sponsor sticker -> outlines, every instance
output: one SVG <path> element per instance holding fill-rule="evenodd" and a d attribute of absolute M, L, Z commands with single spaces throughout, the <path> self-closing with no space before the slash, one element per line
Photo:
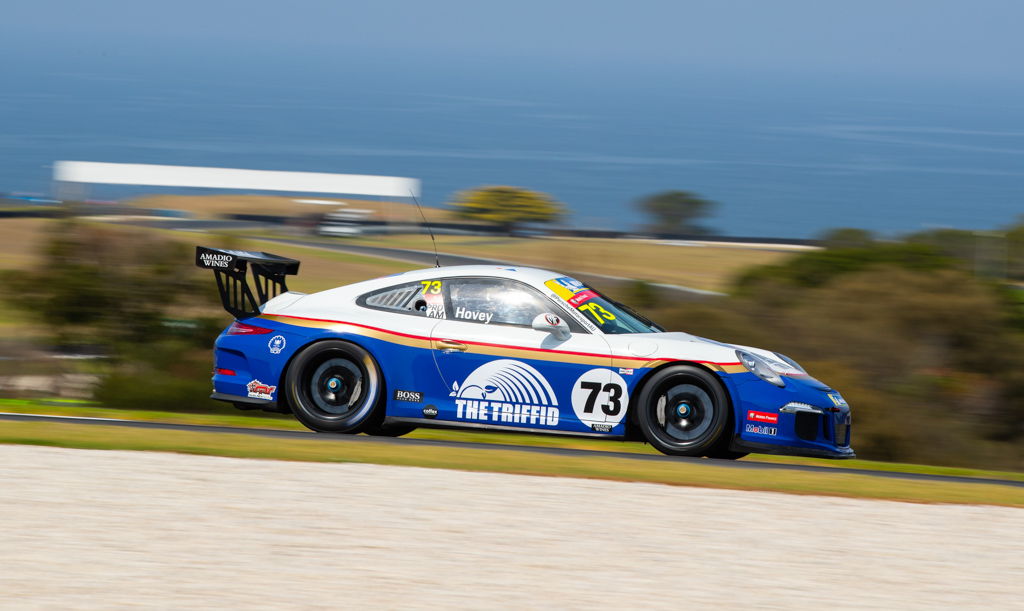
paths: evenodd
<path fill-rule="evenodd" d="M 438 414 L 438 409 L 433 405 L 428 405 L 423 408 L 422 412 L 424 417 L 431 419 L 435 418 Z"/>
<path fill-rule="evenodd" d="M 586 290 L 587 287 L 580 281 L 567 277 L 560 277 L 545 282 L 545 285 L 555 293 L 563 300 L 568 300 L 574 295 L 582 291 Z"/>
<path fill-rule="evenodd" d="M 634 369 L 632 368 L 619 368 L 617 372 L 621 375 L 630 375 L 630 376 L 634 374 Z"/>
<path fill-rule="evenodd" d="M 571 306 L 576 307 L 597 296 L 595 292 L 589 289 L 586 289 L 578 293 L 567 299 L 567 301 Z"/>
<path fill-rule="evenodd" d="M 249 398 L 253 398 L 269 400 L 273 400 L 273 394 L 276 390 L 276 386 L 268 385 L 263 383 L 256 379 L 254 379 L 247 384 L 247 395 Z"/>
<path fill-rule="evenodd" d="M 427 292 L 422 295 L 423 299 L 426 304 L 426 308 L 425 313 L 428 318 L 445 319 L 446 315 L 443 293 L 431 293 Z"/>
<path fill-rule="evenodd" d="M 415 391 L 401 390 L 396 389 L 393 394 L 394 400 L 398 401 L 413 402 L 417 403 L 422 402 L 423 398 L 422 392 Z"/>
<path fill-rule="evenodd" d="M 610 424 L 598 424 L 594 423 L 596 424 L 591 424 L 591 428 L 596 432 L 602 432 L 604 433 L 611 432 L 614 426 Z"/>
<path fill-rule="evenodd" d="M 774 424 L 778 422 L 778 414 L 758 411 L 748 410 L 746 419 L 751 421 L 769 423 Z"/>
<path fill-rule="evenodd" d="M 472 372 L 461 384 L 455 382 L 450 396 L 454 397 L 457 419 L 506 424 L 523 424 L 550 427 L 556 426 L 560 418 L 557 398 L 553 389 L 546 379 L 538 370 L 523 362 L 510 359 L 500 359 L 483 364 Z"/>
<path fill-rule="evenodd" d="M 752 424 L 745 424 L 745 432 L 762 435 L 773 436 L 777 436 L 777 429 L 778 428 Z"/>
<path fill-rule="evenodd" d="M 232 255 L 228 254 L 208 252 L 202 252 L 199 257 L 200 262 L 204 267 L 211 268 L 228 268 L 232 265 L 234 258 Z"/>
<path fill-rule="evenodd" d="M 554 280 L 559 284 L 559 285 L 568 290 L 575 293 L 585 290 L 585 286 L 581 281 L 568 277 L 561 277 Z"/>
<path fill-rule="evenodd" d="M 828 393 L 828 396 L 833 403 L 835 407 L 848 407 L 846 400 L 838 393 Z"/>
<path fill-rule="evenodd" d="M 276 335 L 270 339 L 268 343 L 268 346 L 270 353 L 276 355 L 281 353 L 284 349 L 286 345 L 286 339 L 281 335 Z"/>

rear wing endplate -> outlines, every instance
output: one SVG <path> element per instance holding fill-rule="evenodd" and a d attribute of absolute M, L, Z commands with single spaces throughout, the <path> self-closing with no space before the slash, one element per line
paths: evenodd
<path fill-rule="evenodd" d="M 297 275 L 300 261 L 262 252 L 220 249 L 196 246 L 196 265 L 201 268 L 213 269 L 224 309 L 238 319 L 248 318 L 259 315 L 261 306 L 274 297 L 288 291 L 285 279 L 286 275 Z M 250 285 L 248 272 L 251 268 L 252 286 Z"/>

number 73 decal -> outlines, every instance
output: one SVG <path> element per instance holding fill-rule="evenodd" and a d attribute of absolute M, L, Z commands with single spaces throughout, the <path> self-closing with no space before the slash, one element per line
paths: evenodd
<path fill-rule="evenodd" d="M 596 368 L 587 371 L 577 379 L 573 387 L 571 396 L 573 409 L 577 418 L 595 431 L 610 432 L 611 428 L 621 422 L 627 410 L 628 402 L 627 385 L 623 378 L 613 370 Z"/>

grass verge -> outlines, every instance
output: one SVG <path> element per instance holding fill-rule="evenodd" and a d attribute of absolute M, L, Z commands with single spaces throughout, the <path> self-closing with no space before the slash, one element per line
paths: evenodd
<path fill-rule="evenodd" d="M 0 422 L 0 443 L 66 447 L 86 449 L 159 451 L 204 455 L 314 462 L 348 462 L 549 476 L 563 476 L 620 481 L 635 481 L 689 486 L 895 500 L 913 502 L 982 504 L 1024 507 L 1024 489 L 994 484 L 970 484 L 892 479 L 850 474 L 752 470 L 707 464 L 638 461 L 622 457 L 549 455 L 499 448 L 484 450 L 453 447 L 412 447 L 369 441 L 348 444 L 330 440 L 281 440 L 243 435 L 133 429 L 111 426 L 29 422 Z"/>
<path fill-rule="evenodd" d="M 307 430 L 290 415 L 267 414 L 262 412 L 208 413 L 170 412 L 109 408 L 82 401 L 14 399 L 0 399 L 0 411 L 18 413 L 133 420 L 207 426 L 219 426 L 289 430 Z M 625 442 L 578 437 L 493 432 L 458 429 L 419 429 L 406 437 L 418 439 L 522 446 L 549 447 L 640 454 L 660 454 L 649 445 L 638 442 Z M 754 454 L 744 458 L 744 462 L 760 462 L 787 465 L 803 465 L 820 467 L 861 469 L 885 472 L 896 472 L 1017 481 L 1024 481 L 1024 473 L 955 467 L 860 460 L 834 460 L 787 456 L 774 456 Z"/>

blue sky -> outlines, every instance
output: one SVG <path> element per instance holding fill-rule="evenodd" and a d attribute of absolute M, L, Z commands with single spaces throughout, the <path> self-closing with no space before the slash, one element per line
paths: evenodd
<path fill-rule="evenodd" d="M 764 1 L 751 0 L 598 2 L 518 0 L 514 2 L 379 0 L 371 2 L 328 0 L 245 0 L 176 0 L 172 3 L 135 0 L 7 0 L 0 7 L 0 49 L 6 48 L 6 62 L 28 54 L 84 61 L 99 58 L 109 61 L 165 53 L 171 47 L 181 60 L 203 58 L 245 66 L 275 58 L 266 70 L 285 72 L 297 65 L 363 62 L 434 61 L 468 69 L 484 63 L 491 71 L 514 71 L 537 66 L 574 66 L 587 71 L 622 73 L 679 69 L 774 74 L 988 81 L 1018 87 L 1023 77 L 1018 64 L 1024 53 L 1024 38 L 1018 30 L 1024 21 L 1024 3 L 1010 0 L 950 1 L 946 0 Z"/>

